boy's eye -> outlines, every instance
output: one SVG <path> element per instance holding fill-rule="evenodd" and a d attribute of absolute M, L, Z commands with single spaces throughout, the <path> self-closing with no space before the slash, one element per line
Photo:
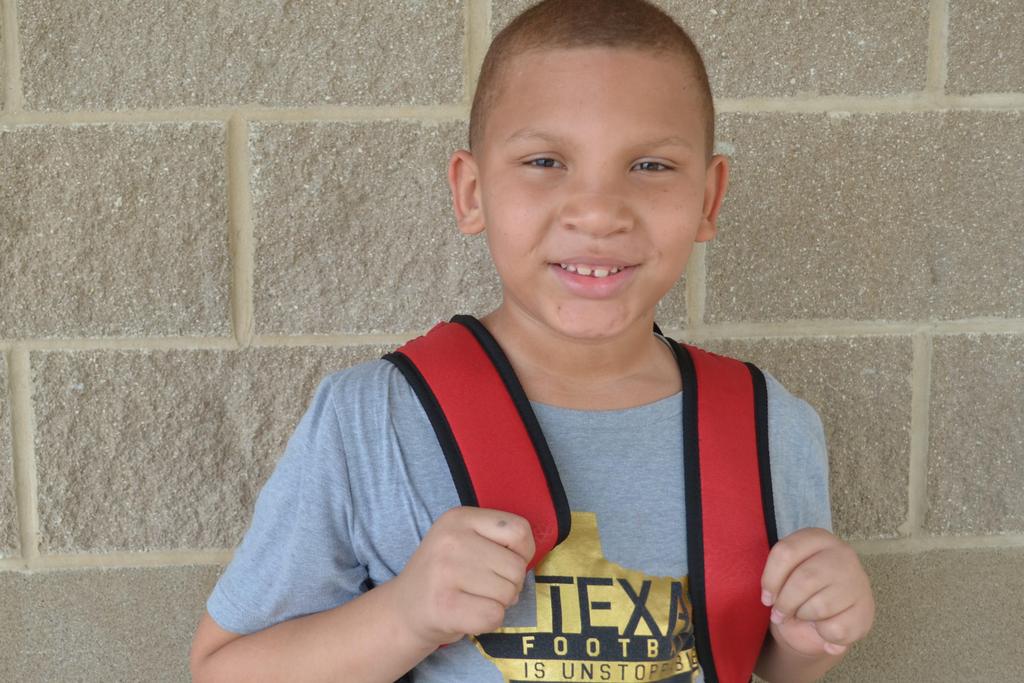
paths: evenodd
<path fill-rule="evenodd" d="M 539 168 L 554 168 L 553 164 L 559 164 L 556 160 L 549 158 L 536 158 L 538 159 L 533 159 L 526 162 L 529 165 Z M 542 162 L 538 163 L 535 162 Z"/>
<path fill-rule="evenodd" d="M 645 168 L 641 168 L 640 170 L 656 171 L 665 170 L 670 170 L 670 167 L 666 166 L 666 165 L 659 162 L 651 161 L 642 161 L 636 165 L 642 167 L 646 165 L 651 165 L 656 166 L 661 168 L 655 168 L 651 167 Z"/>

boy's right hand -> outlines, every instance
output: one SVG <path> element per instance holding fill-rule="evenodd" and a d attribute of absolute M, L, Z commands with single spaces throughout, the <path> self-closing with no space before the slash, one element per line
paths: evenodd
<path fill-rule="evenodd" d="M 511 513 L 472 507 L 458 507 L 445 512 L 432 526 L 402 572 L 393 580 L 396 605 L 415 636 L 422 642 L 435 646 L 454 642 L 466 635 L 494 631 L 503 624 L 506 608 L 517 602 L 525 579 L 528 564 L 536 549 L 528 520 Z"/>

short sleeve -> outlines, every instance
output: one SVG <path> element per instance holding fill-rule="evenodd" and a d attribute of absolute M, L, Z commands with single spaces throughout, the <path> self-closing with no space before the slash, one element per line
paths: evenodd
<path fill-rule="evenodd" d="M 823 425 L 818 414 L 810 404 L 788 392 L 773 376 L 765 372 L 769 403 L 769 433 L 771 473 L 778 535 L 782 538 L 802 528 L 815 527 L 831 530 L 832 524 L 828 482 L 828 459 Z"/>
<path fill-rule="evenodd" d="M 306 413 L 301 419 L 274 470 L 257 497 L 251 524 L 207 601 L 207 611 L 223 629 L 246 635 L 289 619 L 333 608 L 357 596 L 364 590 L 368 571 L 356 559 L 350 534 L 351 497 L 344 459 L 343 442 L 332 392 L 332 377 L 321 382 Z"/>

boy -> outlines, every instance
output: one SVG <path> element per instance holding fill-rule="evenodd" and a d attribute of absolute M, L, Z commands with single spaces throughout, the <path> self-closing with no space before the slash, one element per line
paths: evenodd
<path fill-rule="evenodd" d="M 535 549 L 528 522 L 510 513 L 461 506 L 429 420 L 402 375 L 384 360 L 351 368 L 325 379 L 257 503 L 252 526 L 213 593 L 194 640 L 191 663 L 195 680 L 394 681 L 413 669 L 415 681 L 473 681 L 702 680 L 688 619 L 659 607 L 686 578 L 679 374 L 669 347 L 652 329 L 656 304 L 682 275 L 693 244 L 712 239 L 727 180 L 727 159 L 713 154 L 713 107 L 702 60 L 690 40 L 670 18 L 642 0 L 549 0 L 527 11 L 495 38 L 485 60 L 471 114 L 470 147 L 451 156 L 449 176 L 458 228 L 466 234 L 484 233 L 503 286 L 503 302 L 481 321 L 508 356 L 548 440 L 573 512 L 571 536 L 530 573 L 525 568 Z M 826 461 L 820 422 L 812 409 L 768 377 L 770 454 L 780 541 L 770 552 L 761 581 L 764 604 L 773 605 L 772 622 L 756 671 L 770 681 L 815 681 L 869 630 L 875 609 L 868 581 L 852 549 L 829 533 Z M 574 652 L 572 670 L 528 657 L 532 638 L 522 637 L 523 653 L 488 652 L 478 634 L 577 631 L 581 628 L 613 630 L 625 649 L 633 637 L 671 631 L 681 648 L 641 670 L 610 667 L 610 652 Z"/>

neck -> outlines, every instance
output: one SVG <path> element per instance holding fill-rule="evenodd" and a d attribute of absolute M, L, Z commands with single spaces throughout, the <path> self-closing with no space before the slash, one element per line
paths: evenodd
<path fill-rule="evenodd" d="M 674 358 L 666 345 L 653 335 L 653 313 L 616 336 L 600 339 L 579 339 L 559 334 L 534 319 L 502 306 L 481 320 L 504 350 L 530 400 L 569 408 L 599 410 L 628 408 L 661 399 L 679 391 L 680 383 Z"/>

